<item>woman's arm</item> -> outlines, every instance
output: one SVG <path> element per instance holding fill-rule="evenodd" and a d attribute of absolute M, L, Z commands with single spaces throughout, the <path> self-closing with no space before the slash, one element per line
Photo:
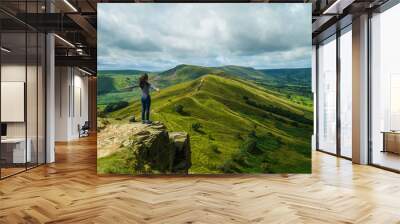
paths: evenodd
<path fill-rule="evenodd" d="M 151 88 L 156 91 L 159 92 L 160 90 L 160 89 L 156 87 L 152 84 L 150 84 L 150 88 Z"/>
<path fill-rule="evenodd" d="M 135 88 L 138 88 L 140 86 L 138 85 L 134 85 L 132 86 L 126 87 L 122 89 L 121 90 L 121 91 L 125 91 L 132 90 Z"/>

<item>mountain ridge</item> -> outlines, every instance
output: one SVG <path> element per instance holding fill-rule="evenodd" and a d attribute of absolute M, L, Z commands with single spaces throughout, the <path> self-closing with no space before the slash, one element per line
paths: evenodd
<path fill-rule="evenodd" d="M 284 172 L 310 172 L 309 164 L 311 155 L 309 150 L 310 144 L 309 140 L 312 130 L 312 109 L 292 102 L 288 99 L 273 92 L 269 92 L 263 87 L 235 77 L 207 74 L 198 78 L 167 87 L 160 92 L 152 95 L 152 119 L 163 122 L 170 131 L 184 131 L 190 134 L 193 150 L 193 162 L 192 173 L 214 173 L 231 172 L 235 173 Z M 129 106 L 111 113 L 107 117 L 117 122 L 128 122 L 133 113 L 138 118 L 141 108 L 140 100 L 135 100 Z M 254 161 L 250 164 L 243 164 L 242 160 L 236 161 L 238 157 L 245 157 L 243 160 Z"/>
<path fill-rule="evenodd" d="M 156 73 L 149 73 L 150 82 L 161 89 L 184 82 L 196 79 L 204 75 L 209 74 L 224 76 L 237 77 L 249 83 L 255 83 L 268 89 L 279 93 L 301 104 L 306 104 L 311 105 L 312 94 L 311 91 L 311 68 L 269 69 L 258 70 L 251 67 L 247 67 L 235 65 L 229 65 L 217 67 L 208 67 L 184 64 L 180 64 L 170 69 Z M 100 71 L 98 77 L 99 81 L 98 92 L 98 101 L 100 105 L 105 105 L 110 102 L 131 101 L 140 94 L 139 89 L 129 90 L 128 86 L 137 86 L 137 82 L 139 78 L 146 71 L 134 70 L 121 70 L 113 72 L 109 70 L 106 72 Z"/>

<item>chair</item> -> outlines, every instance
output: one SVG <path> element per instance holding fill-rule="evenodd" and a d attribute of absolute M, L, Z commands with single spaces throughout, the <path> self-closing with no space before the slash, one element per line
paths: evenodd
<path fill-rule="evenodd" d="M 90 124 L 89 121 L 85 121 L 84 125 L 81 128 L 79 124 L 78 126 L 79 134 L 79 138 L 84 137 L 90 136 L 89 135 Z"/>

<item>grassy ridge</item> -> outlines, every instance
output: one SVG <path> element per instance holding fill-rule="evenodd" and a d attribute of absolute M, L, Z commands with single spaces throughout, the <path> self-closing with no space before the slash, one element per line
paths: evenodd
<path fill-rule="evenodd" d="M 250 80 L 255 83 L 277 93 L 293 102 L 305 105 L 309 107 L 312 106 L 311 79 L 311 71 L 309 68 L 299 69 L 276 69 L 256 70 L 255 68 L 230 65 L 219 67 L 206 67 L 191 65 L 179 65 L 164 72 L 154 73 L 144 71 L 134 70 L 99 71 L 98 80 L 98 102 L 99 108 L 104 108 L 106 104 L 122 101 L 130 102 L 139 95 L 139 89 L 129 90 L 125 88 L 136 84 L 140 75 L 144 73 L 150 73 L 151 82 L 157 86 L 163 88 L 184 82 L 193 80 L 207 74 L 213 74 L 234 76 L 243 80 Z"/>
<path fill-rule="evenodd" d="M 287 173 L 310 172 L 311 168 L 310 140 L 312 131 L 312 125 L 293 120 L 297 115 L 312 120 L 312 111 L 311 107 L 294 103 L 289 99 L 274 91 L 270 91 L 258 85 L 242 80 L 237 77 L 224 76 L 222 72 L 218 75 L 205 75 L 199 71 L 190 77 L 197 79 L 177 84 L 164 89 L 158 94 L 152 95 L 152 119 L 162 121 L 170 131 L 186 131 L 191 135 L 192 155 L 192 164 L 191 173 L 220 173 L 224 172 L 247 173 L 263 173 L 267 172 L 274 173 L 283 172 Z M 108 115 L 111 120 L 118 120 L 118 122 L 128 122 L 129 117 L 133 114 L 139 118 L 141 105 L 138 100 L 132 102 L 129 106 Z M 289 118 L 273 111 L 264 109 L 272 106 L 296 115 Z M 176 109 L 177 105 L 181 105 L 184 109 L 178 113 Z M 193 129 L 193 124 L 200 124 L 200 128 Z M 249 99 L 257 103 L 257 105 L 248 104 Z M 159 74 L 166 76 L 178 74 L 172 72 L 168 74 Z M 207 71 L 215 71 L 213 68 Z M 178 79 L 180 83 L 183 79 Z"/>

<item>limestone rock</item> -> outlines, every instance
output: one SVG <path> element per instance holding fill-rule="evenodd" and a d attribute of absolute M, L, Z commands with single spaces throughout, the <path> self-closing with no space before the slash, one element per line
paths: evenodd
<path fill-rule="evenodd" d="M 188 173 L 188 171 L 191 166 L 191 153 L 189 135 L 184 132 L 175 132 L 169 133 L 164 125 L 159 122 L 154 122 L 153 124 L 141 126 L 143 127 L 136 132 L 131 133 L 127 146 L 127 148 L 133 152 L 135 156 L 135 170 L 139 173 Z"/>

